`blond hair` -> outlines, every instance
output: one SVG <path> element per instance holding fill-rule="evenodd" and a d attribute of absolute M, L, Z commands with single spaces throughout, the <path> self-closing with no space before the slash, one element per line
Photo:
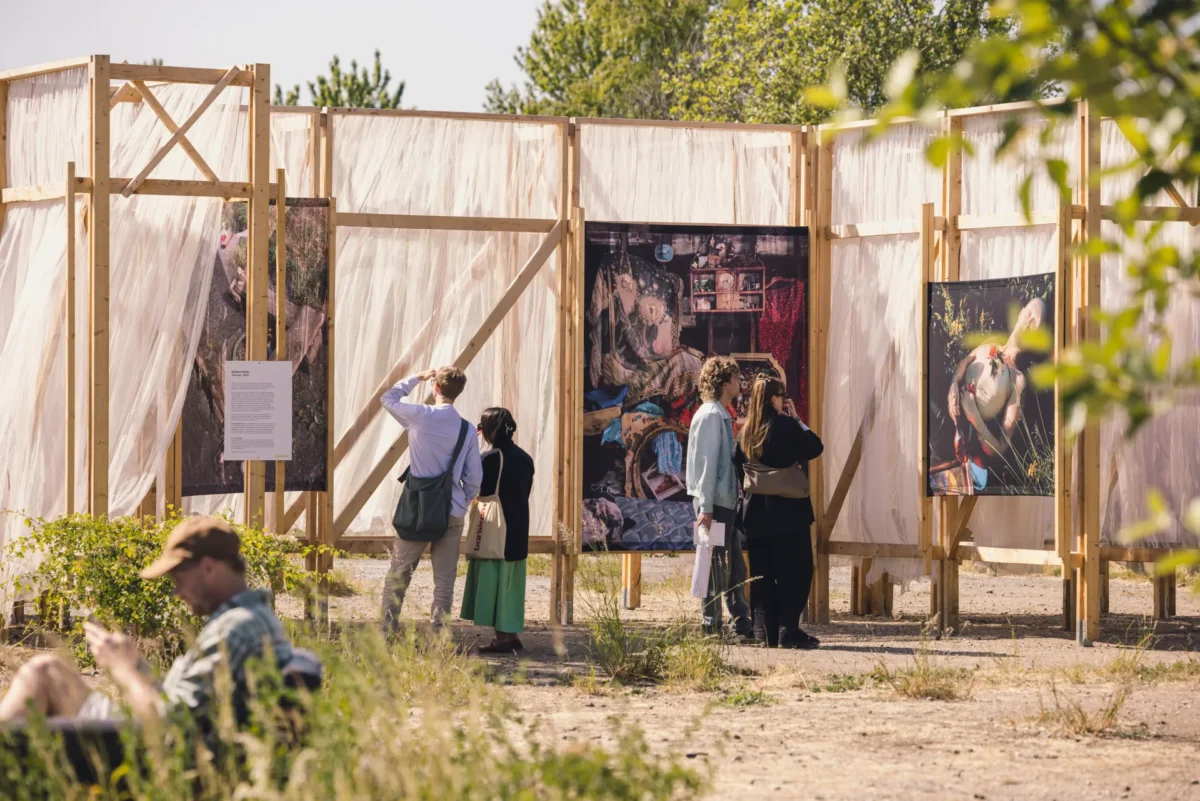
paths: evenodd
<path fill-rule="evenodd" d="M 704 363 L 699 376 L 699 387 L 701 398 L 704 402 L 714 402 L 719 400 L 722 388 L 739 374 L 739 367 L 734 359 L 724 356 L 715 356 L 710 358 Z"/>
<path fill-rule="evenodd" d="M 772 404 L 772 397 L 786 392 L 783 383 L 777 379 L 769 376 L 759 376 L 754 382 L 748 407 L 746 421 L 740 432 L 740 443 L 742 450 L 750 461 L 757 461 L 761 458 L 763 448 L 769 432 L 769 424 L 777 414 Z"/>
<path fill-rule="evenodd" d="M 453 366 L 438 368 L 434 380 L 440 395 L 448 401 L 453 402 L 462 393 L 466 383 L 466 377 L 463 371 Z"/>

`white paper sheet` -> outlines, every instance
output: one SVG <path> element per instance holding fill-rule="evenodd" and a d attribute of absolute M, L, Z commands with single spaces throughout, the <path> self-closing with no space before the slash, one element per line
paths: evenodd
<path fill-rule="evenodd" d="M 691 596 L 697 598 L 703 598 L 707 596 L 708 592 L 712 558 L 711 546 L 702 544 L 697 546 L 693 571 L 691 590 Z"/>

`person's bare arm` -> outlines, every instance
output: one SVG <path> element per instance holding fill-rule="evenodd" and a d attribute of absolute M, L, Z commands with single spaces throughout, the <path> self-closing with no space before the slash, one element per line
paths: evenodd
<path fill-rule="evenodd" d="M 149 676 L 138 668 L 140 659 L 135 641 L 130 637 L 120 632 L 110 632 L 90 621 L 84 624 L 85 636 L 95 658 L 97 665 L 106 670 L 121 690 L 124 698 L 136 716 L 144 722 L 157 721 L 162 714 L 161 695 Z"/>

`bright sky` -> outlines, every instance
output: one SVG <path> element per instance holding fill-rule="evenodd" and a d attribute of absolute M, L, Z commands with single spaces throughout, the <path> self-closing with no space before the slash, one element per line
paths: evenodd
<path fill-rule="evenodd" d="M 144 62 L 159 56 L 167 65 L 215 68 L 254 62 L 271 64 L 273 84 L 301 85 L 301 104 L 310 102 L 305 82 L 326 71 L 331 55 L 338 54 L 346 67 L 352 57 L 369 65 L 377 47 L 395 82 L 406 81 L 402 104 L 428 110 L 481 111 L 486 83 L 498 76 L 506 85 L 519 81 L 520 72 L 511 59 L 518 45 L 526 44 L 543 0 L 307 0 L 0 0 L 0 70 L 93 54 L 109 54 L 114 61 Z"/>

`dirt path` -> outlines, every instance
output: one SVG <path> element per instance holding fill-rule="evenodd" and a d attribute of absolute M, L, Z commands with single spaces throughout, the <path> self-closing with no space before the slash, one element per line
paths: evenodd
<path fill-rule="evenodd" d="M 617 743 L 612 717 L 643 729 L 653 750 L 682 752 L 714 774 L 714 798 L 909 799 L 1200 799 L 1200 661 L 1200 598 L 1180 588 L 1178 619 L 1155 626 L 1150 623 L 1151 587 L 1145 579 L 1113 579 L 1100 643 L 1081 649 L 1061 627 L 1061 580 L 1041 575 L 997 577 L 964 571 L 961 578 L 963 631 L 939 642 L 922 634 L 922 619 L 929 605 L 929 583 L 920 581 L 896 598 L 897 620 L 848 616 L 848 568 L 832 572 L 834 625 L 811 628 L 824 645 L 813 653 L 738 647 L 727 648 L 727 660 L 748 672 L 720 693 L 683 692 L 660 688 L 617 688 L 595 696 L 569 686 L 573 675 L 587 674 L 585 617 L 595 597 L 582 587 L 577 597 L 577 625 L 555 635 L 546 624 L 549 579 L 529 579 L 529 626 L 521 659 L 492 660 L 498 670 L 519 677 L 509 692 L 526 719 L 536 721 L 546 738 L 561 742 Z M 630 624 L 656 625 L 696 614 L 696 602 L 685 594 L 692 559 L 683 556 L 643 560 L 643 608 L 623 613 Z M 868 676 L 879 668 L 903 673 L 920 658 L 936 669 L 961 669 L 965 701 L 909 700 Z M 1056 720 L 1053 710 L 1080 707 L 1093 719 L 1114 700 L 1125 676 L 1114 667 L 1134 659 L 1142 666 L 1161 666 L 1167 681 L 1135 676 L 1114 723 L 1102 736 L 1076 736 Z M 339 619 L 374 620 L 385 562 L 347 559 L 338 563 L 363 593 L 332 602 Z M 418 570 L 405 610 L 407 617 L 422 618 L 431 598 L 430 573 L 426 564 Z M 735 690 L 759 694 L 766 704 L 733 708 L 721 700 Z M 455 637 L 468 647 L 491 634 L 464 624 L 456 626 Z M 1157 637 L 1152 648 L 1135 647 L 1152 630 Z"/>

